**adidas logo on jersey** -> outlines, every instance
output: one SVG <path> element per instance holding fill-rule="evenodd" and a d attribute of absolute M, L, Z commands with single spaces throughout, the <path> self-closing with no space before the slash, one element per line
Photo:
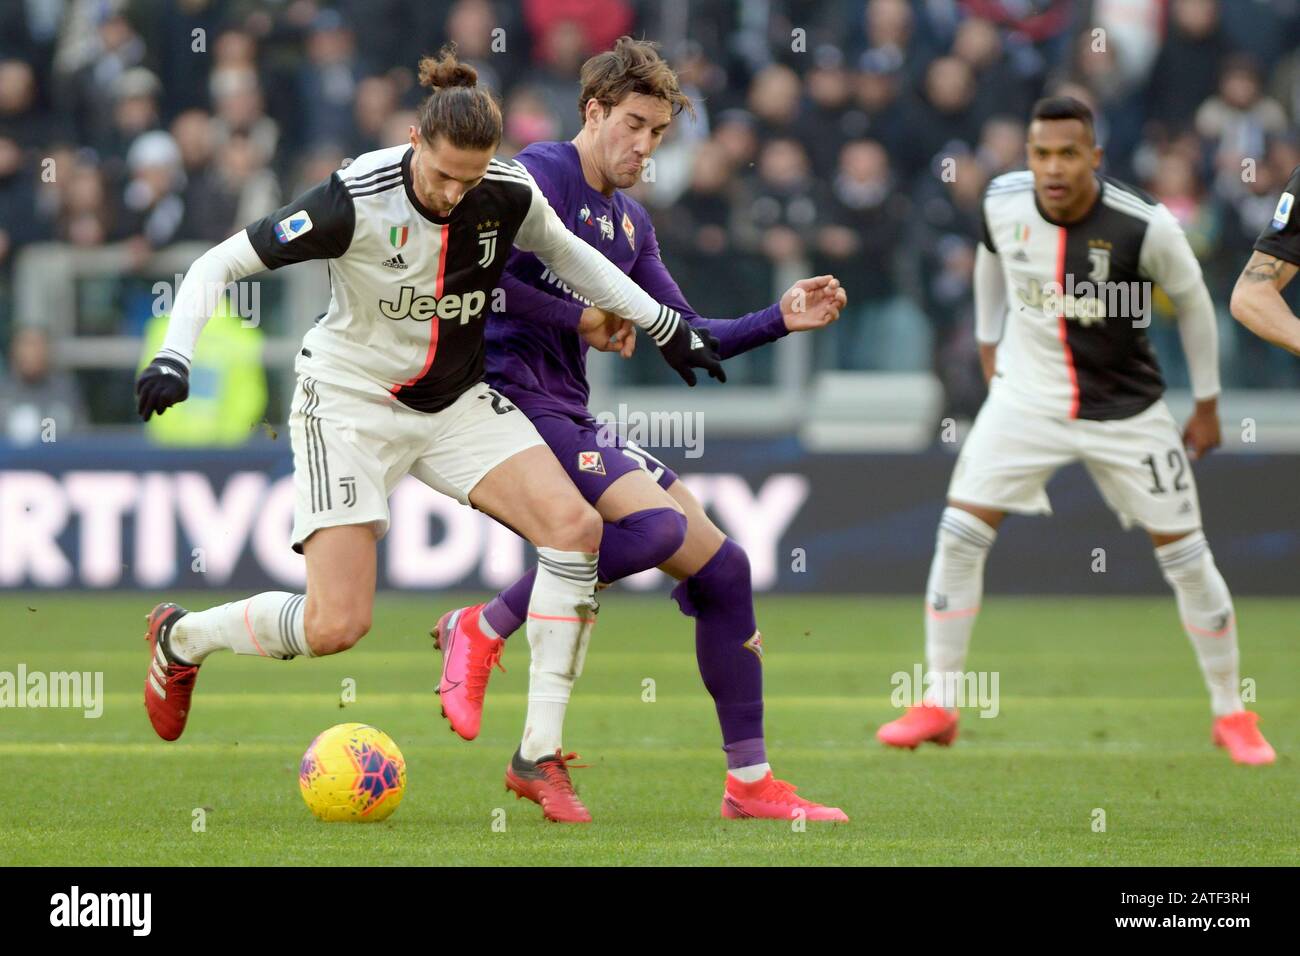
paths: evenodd
<path fill-rule="evenodd" d="M 383 262 L 382 265 L 390 268 L 403 270 L 409 267 L 400 253 L 395 256 Z"/>

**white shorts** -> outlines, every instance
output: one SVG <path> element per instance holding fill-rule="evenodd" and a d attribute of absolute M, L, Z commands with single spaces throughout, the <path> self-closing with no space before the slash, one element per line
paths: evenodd
<path fill-rule="evenodd" d="M 385 535 L 389 524 L 388 498 L 398 482 L 408 474 L 466 505 L 470 492 L 488 471 L 515 454 L 543 442 L 526 415 L 482 382 L 470 388 L 446 409 L 432 413 L 416 411 L 394 399 L 332 385 L 311 377 L 299 376 L 288 423 L 294 460 L 295 510 L 292 546 L 301 553 L 304 540 L 320 528 L 372 523 L 377 538 Z"/>
<path fill-rule="evenodd" d="M 949 485 L 948 499 L 1020 514 L 1050 514 L 1052 509 L 1044 487 L 1059 467 L 1081 459 L 1106 501 L 1126 529 L 1136 524 L 1153 533 L 1171 534 L 1195 530 L 1202 526 L 1196 487 L 1176 422 L 1162 400 L 1128 419 L 1104 421 L 1059 419 L 1035 414 L 997 398 L 995 393 L 984 403 L 962 448 Z"/>

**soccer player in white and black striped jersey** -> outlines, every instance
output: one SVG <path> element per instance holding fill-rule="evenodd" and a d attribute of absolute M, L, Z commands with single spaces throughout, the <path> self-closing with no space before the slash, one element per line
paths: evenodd
<path fill-rule="evenodd" d="M 1125 527 L 1136 523 L 1149 534 L 1162 574 L 1174 591 L 1186 633 L 1196 651 L 1211 698 L 1212 737 L 1237 763 L 1270 763 L 1275 755 L 1239 697 L 1236 623 L 1232 600 L 1202 532 L 1197 494 L 1189 462 L 1219 445 L 1216 315 L 1198 264 L 1174 215 L 1144 193 L 1098 172 L 1102 157 L 1089 108 L 1073 98 L 1056 97 L 1036 103 L 1027 137 L 1028 171 L 1009 173 L 990 183 L 983 202 L 985 233 L 975 265 L 976 330 L 991 391 L 964 443 L 950 483 L 927 588 L 925 631 L 929 686 L 924 703 L 879 729 L 877 737 L 889 746 L 914 747 L 923 741 L 950 744 L 957 734 L 956 691 L 982 595 L 984 562 L 1005 513 L 1050 514 L 1045 484 L 1060 466 L 1081 460 Z M 1146 335 L 1151 284 L 1158 284 L 1175 304 L 1197 408 L 1181 433 L 1161 398 L 1165 385 Z"/>
<path fill-rule="evenodd" d="M 695 367 L 724 378 L 710 338 L 655 301 L 595 250 L 567 230 L 523 166 L 494 159 L 503 123 L 492 95 L 476 86 L 476 73 L 448 52 L 420 63 L 421 82 L 432 89 L 408 144 L 366 153 L 290 204 L 225 241 L 195 262 L 178 291 L 164 346 L 136 384 L 144 419 L 187 397 L 189 364 L 216 290 L 253 273 L 309 259 L 329 259 L 330 309 L 307 334 L 296 363 L 298 382 L 289 421 L 297 495 L 292 545 L 306 556 L 307 593 L 270 592 L 194 614 L 166 603 L 149 614 L 150 668 L 144 689 L 148 711 L 159 736 L 175 740 L 184 729 L 199 663 L 218 649 L 279 659 L 336 653 L 353 646 L 370 628 L 376 578 L 376 541 L 389 527 L 388 494 L 406 473 L 502 521 L 536 545 L 540 561 L 526 628 L 533 656 L 527 724 L 520 753 L 552 787 L 550 817 L 589 819 L 571 788 L 560 752 L 563 714 L 595 619 L 596 554 L 603 522 L 578 492 L 524 413 L 484 384 L 484 320 L 512 245 L 534 252 L 575 290 L 647 331 L 672 366 L 693 385 Z"/>

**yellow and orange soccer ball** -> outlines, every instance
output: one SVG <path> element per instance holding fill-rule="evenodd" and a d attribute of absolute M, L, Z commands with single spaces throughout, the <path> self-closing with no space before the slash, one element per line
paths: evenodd
<path fill-rule="evenodd" d="M 330 728 L 315 738 L 302 758 L 299 776 L 300 792 L 309 809 L 319 819 L 332 822 L 364 822 L 381 821 L 392 815 L 401 802 L 406 785 L 406 768 L 404 758 L 394 741 L 382 731 L 363 723 L 345 723 Z"/>

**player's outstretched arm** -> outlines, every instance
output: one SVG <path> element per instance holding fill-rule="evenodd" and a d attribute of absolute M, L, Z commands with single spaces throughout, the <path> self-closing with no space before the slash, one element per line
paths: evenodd
<path fill-rule="evenodd" d="M 605 311 L 626 318 L 645 331 L 660 349 L 666 362 L 692 387 L 697 383 L 694 369 L 702 369 L 723 383 L 726 377 L 712 337 L 705 331 L 694 331 L 677 310 L 659 303 L 595 249 L 567 230 L 541 191 L 529 176 L 532 189 L 531 205 L 515 240 L 517 248 L 533 252 L 567 284 Z"/>
<path fill-rule="evenodd" d="M 1280 293 L 1294 277 L 1300 266 L 1257 250 L 1252 255 L 1235 284 L 1230 301 L 1230 310 L 1233 317 L 1257 336 L 1300 356 L 1300 320 L 1291 310 Z"/>
<path fill-rule="evenodd" d="M 252 224 L 203 254 L 193 263 L 176 292 L 164 342 L 156 358 L 143 370 L 136 383 L 138 412 L 145 421 L 188 397 L 188 373 L 199 335 L 231 283 L 265 270 L 306 260 L 339 257 L 349 248 L 355 228 L 355 208 L 346 186 L 336 173 L 287 205 Z"/>
<path fill-rule="evenodd" d="M 221 297 L 229 284 L 265 269 L 245 231 L 241 231 L 203 254 L 193 263 L 176 293 L 164 342 L 157 355 L 141 373 L 136 382 L 137 410 L 145 422 L 154 414 L 162 415 L 165 410 L 187 398 L 189 370 L 199 335 L 218 305 Z"/>
<path fill-rule="evenodd" d="M 679 311 L 695 329 L 708 333 L 716 340 L 718 354 L 724 360 L 777 340 L 792 331 L 803 331 L 823 327 L 838 319 L 840 310 L 846 302 L 846 295 L 834 276 L 822 276 L 799 280 L 786 292 L 778 303 L 734 319 L 705 318 L 699 315 L 687 301 L 662 260 L 654 231 L 652 226 L 647 233 L 630 274 L 633 280 L 656 300 Z"/>

